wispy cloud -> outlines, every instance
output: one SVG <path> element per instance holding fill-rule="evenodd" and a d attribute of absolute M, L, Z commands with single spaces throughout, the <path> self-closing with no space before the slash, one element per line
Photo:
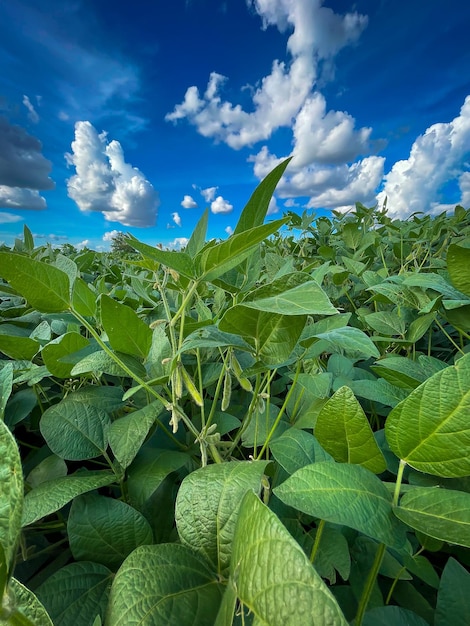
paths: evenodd
<path fill-rule="evenodd" d="M 67 163 L 76 168 L 76 174 L 67 181 L 68 194 L 77 204 L 80 210 L 84 212 L 92 211 L 101 212 L 107 220 L 129 226 L 149 227 L 155 224 L 159 202 L 157 192 L 139 169 L 133 167 L 125 161 L 121 144 L 115 140 L 108 141 L 106 133 L 99 134 L 92 124 L 86 120 L 75 124 L 75 139 L 72 143 L 72 152 L 66 154 Z"/>
<path fill-rule="evenodd" d="M 32 103 L 27 95 L 23 95 L 23 101 L 22 101 L 25 107 L 27 108 L 28 112 L 28 118 L 29 118 L 31 122 L 35 123 L 35 124 L 39 122 L 39 116 Z"/>
<path fill-rule="evenodd" d="M 0 224 L 6 224 L 15 223 L 24 219 L 22 216 L 17 215 L 6 212 L 0 212 Z"/>
<path fill-rule="evenodd" d="M 171 217 L 174 223 L 179 227 L 181 227 L 181 218 L 178 212 L 173 212 L 171 215 Z"/>
<path fill-rule="evenodd" d="M 217 191 L 218 187 L 214 186 L 215 187 L 209 187 L 204 189 L 200 189 L 200 192 L 202 196 L 206 202 L 211 202 L 214 200 L 216 191 Z"/>

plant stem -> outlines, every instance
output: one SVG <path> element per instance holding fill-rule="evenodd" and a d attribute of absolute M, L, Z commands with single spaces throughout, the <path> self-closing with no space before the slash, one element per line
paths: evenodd
<path fill-rule="evenodd" d="M 319 523 L 317 527 L 314 543 L 312 549 L 310 556 L 310 561 L 313 565 L 320 543 L 323 532 L 325 525 L 326 521 L 322 519 Z"/>
<path fill-rule="evenodd" d="M 360 600 L 357 614 L 355 620 L 355 626 L 361 626 L 364 615 L 371 596 L 372 592 L 385 552 L 386 548 L 385 544 L 381 543 L 378 547 L 373 564 L 366 581 Z"/>

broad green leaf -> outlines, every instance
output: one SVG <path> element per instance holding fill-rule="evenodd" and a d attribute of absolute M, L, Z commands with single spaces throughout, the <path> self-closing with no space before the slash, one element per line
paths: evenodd
<path fill-rule="evenodd" d="M 268 237 L 276 232 L 281 226 L 287 222 L 287 218 L 285 218 L 252 228 L 241 233 L 232 235 L 226 240 L 222 242 L 204 249 L 197 256 L 196 261 L 199 266 L 199 278 L 211 282 L 243 261 L 252 254 L 258 245 Z"/>
<path fill-rule="evenodd" d="M 94 458 L 101 456 L 108 446 L 108 432 L 111 422 L 109 415 L 101 409 L 93 405 L 87 405 L 65 399 L 61 402 L 51 407 L 44 412 L 40 421 L 40 429 L 43 436 L 50 449 L 58 456 L 64 459 L 77 461 Z"/>
<path fill-rule="evenodd" d="M 395 515 L 406 524 L 417 530 L 437 539 L 464 546 L 470 548 L 470 493 L 432 487 L 416 487 L 403 495 L 398 507 L 393 508 Z"/>
<path fill-rule="evenodd" d="M 66 378 L 70 377 L 73 364 L 60 362 L 60 359 L 89 345 L 89 341 L 79 333 L 75 332 L 69 332 L 53 340 L 41 349 L 41 353 L 45 364 L 51 374 L 59 378 Z"/>
<path fill-rule="evenodd" d="M 37 596 L 47 609 L 53 620 L 54 626 L 91 626 L 97 614 L 104 618 L 113 576 L 111 571 L 101 564 L 87 561 L 83 561 L 69 564 L 57 571 L 44 582 L 37 590 Z"/>
<path fill-rule="evenodd" d="M 86 405 L 91 405 L 108 413 L 111 413 L 123 407 L 122 395 L 123 389 L 117 386 L 87 386 L 85 385 L 71 393 L 66 398 L 67 402 L 77 402 Z"/>
<path fill-rule="evenodd" d="M 373 357 L 378 358 L 380 354 L 377 348 L 370 338 L 362 331 L 357 328 L 349 326 L 345 326 L 340 328 L 335 328 L 315 335 L 318 339 L 322 339 L 337 350 L 352 357 L 363 358 Z"/>
<path fill-rule="evenodd" d="M 193 262 L 188 253 L 179 251 L 169 251 L 150 246 L 139 241 L 129 233 L 126 238 L 126 242 L 141 253 L 144 257 L 160 263 L 164 266 L 176 271 L 189 279 L 194 278 L 194 267 Z"/>
<path fill-rule="evenodd" d="M 177 496 L 175 516 L 177 528 L 181 541 L 191 547 L 211 562 L 219 573 L 224 573 L 229 568 L 233 535 L 241 500 L 248 490 L 260 491 L 261 483 L 267 461 L 248 461 L 242 462 L 234 461 L 221 464 L 209 465 L 192 472 L 183 480 Z"/>
<path fill-rule="evenodd" d="M 125 560 L 115 577 L 112 585 L 106 617 L 106 624 L 114 626 L 166 626 L 173 624 L 180 626 L 213 626 L 216 618 L 222 597 L 223 587 L 218 581 L 216 574 L 202 558 L 187 546 L 173 543 L 139 547 Z"/>
<path fill-rule="evenodd" d="M 313 280 L 305 280 L 308 275 L 300 273 L 294 273 L 282 277 L 249 293 L 243 301 L 244 306 L 259 310 L 286 315 L 332 315 L 337 314 L 337 310 L 331 303 L 327 295 L 319 285 Z"/>
<path fill-rule="evenodd" d="M 232 626 L 233 622 L 237 599 L 236 590 L 233 582 L 229 580 L 224 593 L 214 626 Z"/>
<path fill-rule="evenodd" d="M 455 559 L 450 557 L 447 562 L 442 573 L 439 588 L 436 607 L 434 626 L 467 626 L 470 624 L 470 597 L 469 593 L 470 585 L 470 573 L 460 564 Z"/>
<path fill-rule="evenodd" d="M 436 272 L 430 273 L 417 273 L 407 276 L 404 281 L 404 284 L 413 287 L 420 287 L 424 289 L 430 289 L 442 294 L 445 297 L 452 300 L 458 300 L 463 298 L 464 294 L 450 285 L 445 278 Z"/>
<path fill-rule="evenodd" d="M 42 483 L 27 494 L 24 499 L 22 522 L 22 526 L 27 526 L 42 518 L 55 512 L 60 509 L 77 496 L 92 490 L 107 486 L 115 482 L 116 478 L 113 472 L 106 470 L 94 471 L 78 472 L 74 474 Z"/>
<path fill-rule="evenodd" d="M 151 427 L 163 409 L 163 405 L 159 402 L 154 402 L 138 410 L 117 419 L 111 424 L 108 435 L 109 439 L 109 444 L 116 458 L 123 468 L 127 468 L 134 459 L 146 437 Z"/>
<path fill-rule="evenodd" d="M 38 463 L 28 475 L 24 481 L 32 488 L 35 488 L 40 484 L 47 481 L 66 476 L 68 472 L 67 466 L 64 460 L 53 454 L 51 454 Z"/>
<path fill-rule="evenodd" d="M 330 398 L 321 410 L 317 418 L 315 429 L 315 435 L 323 448 L 333 456 L 336 461 L 361 465 L 376 474 L 383 472 L 386 468 L 385 459 L 376 442 L 370 425 L 362 408 L 349 387 L 343 386 Z"/>
<path fill-rule="evenodd" d="M 195 331 L 186 337 L 181 346 L 179 353 L 200 348 L 217 348 L 230 346 L 243 351 L 251 351 L 250 347 L 239 335 L 221 331 L 215 326 L 206 326 Z"/>
<path fill-rule="evenodd" d="M 153 544 L 153 537 L 151 527 L 142 514 L 124 502 L 114 499 L 93 494 L 85 494 L 74 499 L 69 515 L 67 525 L 67 532 L 72 553 L 75 559 L 79 561 L 88 560 L 103 564 L 113 570 L 118 567 L 129 554 L 140 545 Z"/>
<path fill-rule="evenodd" d="M 33 592 L 31 591 L 15 578 L 11 578 L 7 592 L 8 596 L 7 604 L 14 609 L 9 618 L 0 616 L 0 624 L 7 626 L 54 626 L 54 625 L 45 608 Z M 5 605 L 5 597 L 2 604 Z"/>
<path fill-rule="evenodd" d="M 402 336 L 406 333 L 406 321 L 396 313 L 392 311 L 380 311 L 378 312 L 370 313 L 364 317 L 365 322 L 374 330 L 380 334 L 388 337 L 392 337 L 397 335 Z"/>
<path fill-rule="evenodd" d="M 202 215 L 193 231 L 189 240 L 186 246 L 185 252 L 189 255 L 191 259 L 194 259 L 197 254 L 203 247 L 206 239 L 206 235 L 207 231 L 209 210 L 207 208 Z"/>
<path fill-rule="evenodd" d="M 255 624 L 277 626 L 347 626 L 347 622 L 336 600 L 309 561 L 302 549 L 275 515 L 250 491 L 243 498 L 234 537 L 232 558 L 230 568 L 231 578 L 235 583 L 238 597 L 255 615 Z"/>
<path fill-rule="evenodd" d="M 470 408 L 470 355 L 466 355 L 459 360 L 455 366 L 451 366 L 437 373 L 417 388 L 404 400 L 391 411 L 385 425 L 385 434 L 391 449 L 398 457 L 417 470 L 443 477 L 457 477 L 470 475 L 470 423 L 468 419 Z"/>
<path fill-rule="evenodd" d="M 135 311 L 126 305 L 122 304 L 103 294 L 100 298 L 101 320 L 102 325 L 108 336 L 109 342 L 112 348 L 117 351 L 144 359 L 145 359 L 150 349 L 152 338 L 152 331 L 146 323 L 138 317 Z"/>
<path fill-rule="evenodd" d="M 366 612 L 361 626 L 429 626 L 427 621 L 424 618 L 410 610 L 397 606 L 384 606 L 382 607 L 376 607 Z"/>
<path fill-rule="evenodd" d="M 33 389 L 29 388 L 17 390 L 10 398 L 7 403 L 5 410 L 5 422 L 12 431 L 13 427 L 24 419 L 29 416 L 31 412 L 37 404 L 37 396 Z"/>
<path fill-rule="evenodd" d="M 75 281 L 72 296 L 72 309 L 81 315 L 87 317 L 91 317 L 95 316 L 96 310 L 96 294 L 92 291 L 84 280 L 78 277 Z"/>
<path fill-rule="evenodd" d="M 68 275 L 52 265 L 10 252 L 0 252 L 0 276 L 8 281 L 13 288 L 26 299 L 31 306 L 42 312 L 59 312 L 67 310 L 70 305 L 70 283 Z"/>
<path fill-rule="evenodd" d="M 0 351 L 12 359 L 20 359 L 31 360 L 41 348 L 41 344 L 37 341 L 31 338 L 17 335 L 4 334 L 0 326 Z"/>
<path fill-rule="evenodd" d="M 470 248 L 466 248 L 452 243 L 447 250 L 447 265 L 450 277 L 453 284 L 457 289 L 466 295 L 470 297 Z"/>
<path fill-rule="evenodd" d="M 317 553 L 315 557 L 314 564 L 316 571 L 320 574 L 322 578 L 327 578 L 331 584 L 335 584 L 336 580 L 336 571 L 340 574 L 343 580 L 348 580 L 351 569 L 351 557 L 348 543 L 346 537 L 336 528 L 326 524 L 323 529 Z"/>
<path fill-rule="evenodd" d="M 289 158 L 284 160 L 275 167 L 261 182 L 256 188 L 242 212 L 234 231 L 234 234 L 238 234 L 260 225 L 264 222 L 272 196 L 277 185 L 291 159 Z"/>
<path fill-rule="evenodd" d="M 242 305 L 236 305 L 226 311 L 219 324 L 219 328 L 223 331 L 240 335 L 247 340 L 251 339 L 255 346 L 255 353 L 265 364 L 277 366 L 288 359 L 296 345 L 306 321 L 306 316 L 288 316 L 251 309 Z"/>
<path fill-rule="evenodd" d="M 130 375 L 114 358 L 104 351 L 98 350 L 86 356 L 78 361 L 73 367 L 71 371 L 71 376 L 77 376 L 84 373 L 92 372 L 99 375 L 103 373 L 109 374 L 113 376 L 125 377 Z M 125 367 L 135 374 L 140 377 L 145 377 L 146 373 L 145 368 L 140 361 L 136 358 L 124 353 L 115 353 L 119 361 L 123 363 Z"/>
<path fill-rule="evenodd" d="M 13 364 L 7 361 L 0 371 L 0 421 L 3 421 L 6 406 L 11 394 L 13 386 Z"/>
<path fill-rule="evenodd" d="M 364 398 L 383 404 L 390 407 L 395 407 L 402 401 L 407 398 L 409 394 L 409 390 L 394 385 L 383 379 L 372 380 L 364 379 L 351 381 L 349 384 L 355 395 Z"/>
<path fill-rule="evenodd" d="M 353 528 L 378 541 L 399 550 L 403 548 L 405 541 L 405 529 L 394 517 L 392 513 L 391 495 L 383 483 L 371 472 L 362 466 L 327 462 L 321 462 L 306 466 L 297 471 L 283 483 L 273 490 L 275 495 L 286 504 L 308 514 L 336 524 L 341 524 Z"/>
<path fill-rule="evenodd" d="M 30 230 L 27 226 L 28 225 L 24 224 L 23 229 L 23 236 L 24 246 L 26 251 L 31 252 L 34 250 L 34 239 L 32 234 Z"/>
<path fill-rule="evenodd" d="M 179 469 L 188 462 L 189 458 L 185 453 L 171 450 L 155 449 L 148 447 L 144 447 L 139 452 L 134 460 L 128 469 L 128 480 L 127 485 L 130 503 L 137 508 L 141 508 L 156 490 L 167 476 L 173 472 Z"/>
<path fill-rule="evenodd" d="M 0 421 L 0 544 L 2 545 L 8 569 L 16 551 L 16 544 L 20 533 L 23 502 L 23 473 L 19 451 L 14 438 L 4 422 Z"/>
<path fill-rule="evenodd" d="M 330 455 L 323 449 L 316 438 L 311 434 L 305 431 L 295 428 L 291 428 L 270 443 L 270 449 L 276 461 L 286 470 L 288 474 L 292 474 L 299 469 L 316 461 L 323 461 L 331 459 Z"/>
<path fill-rule="evenodd" d="M 372 371 L 392 384 L 405 389 L 413 389 L 426 380 L 435 373 L 447 367 L 446 364 L 432 357 L 428 357 L 424 355 L 420 355 L 416 361 L 402 356 L 387 356 L 376 362 L 375 366 L 371 366 Z"/>

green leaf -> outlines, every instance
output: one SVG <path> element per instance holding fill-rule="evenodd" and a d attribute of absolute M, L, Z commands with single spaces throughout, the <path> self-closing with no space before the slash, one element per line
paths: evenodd
<path fill-rule="evenodd" d="M 242 302 L 244 306 L 259 310 L 286 315 L 332 315 L 337 314 L 337 310 L 331 303 L 327 295 L 319 285 L 314 280 L 304 280 L 308 275 L 301 273 L 294 273 L 282 277 L 249 293 Z"/>
<path fill-rule="evenodd" d="M 40 421 L 40 427 L 41 433 L 49 447 L 56 455 L 64 459 L 77 461 L 99 457 L 105 452 L 108 442 L 108 432 L 111 422 L 109 415 L 103 410 L 92 405 L 87 405 L 65 399 L 61 402 L 51 407 L 44 412 Z"/>
<path fill-rule="evenodd" d="M 116 458 L 123 468 L 127 468 L 134 459 L 138 452 L 155 420 L 163 410 L 162 404 L 157 401 L 145 406 L 141 409 L 119 418 L 112 423 L 108 434 L 109 440 L 109 444 Z"/>
<path fill-rule="evenodd" d="M 41 348 L 41 344 L 37 341 L 31 338 L 17 335 L 4 334 L 2 329 L 0 326 L 0 352 L 2 352 L 9 357 L 13 359 L 20 359 L 31 360 Z"/>
<path fill-rule="evenodd" d="M 450 277 L 453 284 L 457 289 L 466 295 L 470 297 L 470 248 L 466 248 L 452 243 L 447 250 L 447 265 Z"/>
<path fill-rule="evenodd" d="M 98 350 L 86 356 L 80 360 L 73 367 L 71 371 L 71 376 L 77 376 L 84 373 L 92 372 L 100 375 L 104 372 L 113 376 L 124 377 L 129 375 L 125 369 L 111 356 L 106 351 Z M 145 377 L 146 373 L 145 368 L 139 360 L 127 354 L 121 353 L 116 353 L 116 355 L 123 364 L 135 374 L 140 377 Z"/>
<path fill-rule="evenodd" d="M 127 233 L 126 242 L 141 253 L 144 257 L 160 263 L 164 266 L 174 270 L 190 279 L 195 277 L 194 267 L 193 262 L 188 253 L 179 251 L 169 251 L 150 246 L 139 241 L 131 235 Z"/>
<path fill-rule="evenodd" d="M 135 459 L 128 469 L 128 480 L 127 485 L 130 503 L 137 508 L 141 508 L 152 495 L 169 474 L 179 469 L 188 462 L 189 458 L 185 453 L 171 450 L 161 450 L 148 447 L 145 447 L 140 450 Z"/>
<path fill-rule="evenodd" d="M 84 561 L 70 564 L 57 571 L 44 582 L 37 590 L 38 598 L 44 605 L 53 619 L 54 626 L 91 626 L 97 614 L 104 618 L 113 575 L 109 569 L 98 563 Z"/>
<path fill-rule="evenodd" d="M 237 334 L 228 333 L 220 330 L 215 326 L 206 326 L 193 332 L 185 338 L 178 352 L 181 353 L 200 348 L 215 348 L 231 346 L 240 350 L 247 351 L 251 350 L 250 346 Z"/>
<path fill-rule="evenodd" d="M 416 487 L 403 495 L 398 507 L 393 508 L 395 515 L 406 524 L 419 531 L 423 532 L 431 537 L 459 545 L 470 547 L 470 494 L 460 491 L 430 487 Z"/>
<path fill-rule="evenodd" d="M 24 246 L 26 251 L 31 252 L 34 250 L 34 241 L 33 236 L 30 230 L 27 226 L 28 225 L 24 224 L 23 231 L 23 236 Z"/>
<path fill-rule="evenodd" d="M 191 547 L 212 563 L 220 574 L 226 572 L 230 563 L 232 540 L 240 503 L 245 493 L 249 490 L 259 491 L 267 461 L 250 461 L 240 462 L 234 461 L 221 464 L 209 465 L 190 473 L 183 481 L 178 492 L 175 516 L 177 528 L 181 541 Z"/>
<path fill-rule="evenodd" d="M 67 396 L 66 402 L 77 402 L 86 405 L 91 405 L 108 413 L 112 413 L 125 405 L 122 399 L 123 389 L 117 386 L 93 386 L 83 386 Z"/>
<path fill-rule="evenodd" d="M 59 478 L 42 483 L 27 494 L 24 499 L 24 503 L 22 521 L 22 527 L 27 526 L 42 518 L 55 512 L 79 495 L 111 484 L 117 479 L 112 471 L 105 470 L 100 471 L 82 471 L 65 477 Z"/>
<path fill-rule="evenodd" d="M 27 588 L 20 582 L 13 577 L 9 582 L 8 597 L 8 601 L 16 608 L 8 620 L 0 618 L 0 624 L 4 624 L 10 626 L 55 626 L 47 613 L 45 608 L 41 603 L 34 593 Z"/>
<path fill-rule="evenodd" d="M 7 280 L 14 289 L 26 299 L 31 306 L 41 312 L 61 312 L 67 310 L 70 305 L 70 284 L 68 275 L 52 265 L 17 254 L 8 252 L 0 252 L 0 276 Z"/>
<path fill-rule="evenodd" d="M 87 317 L 91 317 L 95 316 L 96 310 L 96 294 L 92 291 L 84 280 L 78 277 L 75 281 L 72 296 L 72 309 L 81 315 Z"/>
<path fill-rule="evenodd" d="M 286 470 L 288 474 L 292 474 L 299 469 L 316 461 L 323 461 L 331 458 L 329 454 L 325 452 L 315 437 L 306 431 L 295 428 L 290 428 L 270 444 L 270 449 L 276 461 Z"/>
<path fill-rule="evenodd" d="M 17 390 L 10 398 L 6 406 L 5 413 L 5 422 L 12 431 L 14 426 L 30 415 L 31 412 L 37 404 L 37 397 L 35 391 L 30 388 Z"/>
<path fill-rule="evenodd" d="M 377 332 L 387 337 L 392 337 L 397 335 L 402 336 L 406 333 L 406 325 L 405 320 L 396 313 L 392 311 L 380 311 L 378 312 L 370 313 L 364 317 L 365 322 L 373 329 Z"/>
<path fill-rule="evenodd" d="M 362 408 L 349 387 L 343 386 L 330 398 L 321 410 L 317 418 L 315 429 L 315 435 L 322 447 L 334 457 L 336 461 L 361 465 L 376 474 L 382 473 L 386 468 L 386 463 L 383 455 L 375 440 L 371 427 Z"/>
<path fill-rule="evenodd" d="M 150 349 L 152 338 L 152 331 L 146 323 L 141 320 L 133 309 L 116 301 L 103 293 L 99 299 L 101 310 L 101 323 L 108 336 L 109 342 L 112 348 L 117 351 L 144 359 L 145 359 Z"/>
<path fill-rule="evenodd" d="M 277 185 L 291 159 L 289 158 L 284 160 L 275 167 L 261 182 L 256 188 L 242 212 L 239 218 L 234 234 L 242 233 L 252 228 L 260 225 L 264 222 L 272 196 Z"/>
<path fill-rule="evenodd" d="M 41 349 L 41 353 L 45 364 L 51 374 L 59 378 L 69 378 L 74 364 L 61 362 L 60 359 L 74 352 L 76 352 L 86 347 L 89 343 L 88 339 L 76 332 L 69 332 L 53 340 Z"/>
<path fill-rule="evenodd" d="M 113 570 L 120 566 L 124 559 L 138 546 L 153 543 L 153 534 L 149 524 L 142 514 L 124 502 L 114 499 L 93 494 L 85 494 L 74 499 L 69 515 L 67 525 L 67 532 L 72 553 L 76 560 L 88 560 L 103 564 Z"/>
<path fill-rule="evenodd" d="M 226 240 L 213 246 L 205 247 L 197 256 L 196 261 L 199 266 L 199 278 L 210 282 L 236 266 L 243 261 L 254 252 L 257 246 L 268 237 L 276 232 L 289 219 L 285 218 L 252 228 L 242 233 L 232 235 Z"/>
<path fill-rule="evenodd" d="M 405 529 L 394 517 L 392 513 L 391 495 L 379 478 L 362 466 L 327 462 L 320 462 L 301 468 L 273 491 L 276 496 L 285 503 L 303 512 L 326 521 L 351 527 L 376 540 L 398 550 L 402 549 L 405 543 Z"/>
<path fill-rule="evenodd" d="M 187 546 L 176 544 L 161 544 L 139 547 L 126 559 L 116 575 L 112 585 L 105 623 L 114 626 L 166 626 L 173 624 L 180 626 L 213 626 L 220 606 L 223 589 L 215 574 L 207 563 Z"/>
<path fill-rule="evenodd" d="M 428 626 L 428 622 L 422 617 L 407 609 L 396 606 L 384 606 L 382 607 L 376 607 L 366 612 L 361 626 Z"/>
<path fill-rule="evenodd" d="M 266 364 L 277 366 L 288 359 L 296 345 L 306 321 L 306 316 L 288 316 L 251 309 L 242 305 L 236 305 L 226 311 L 219 324 L 219 328 L 226 332 L 240 335 L 246 339 L 252 339 L 256 347 L 256 356 Z"/>
<path fill-rule="evenodd" d="M 379 357 L 380 353 L 375 345 L 369 337 L 364 332 L 357 328 L 348 326 L 345 326 L 340 328 L 336 328 L 314 335 L 319 339 L 325 340 L 328 344 L 341 352 L 353 357 L 360 358 Z"/>
<path fill-rule="evenodd" d="M 191 259 L 194 259 L 198 252 L 203 248 L 206 238 L 208 222 L 209 209 L 207 208 L 202 215 L 193 231 L 189 240 L 186 246 L 185 252 L 189 255 Z"/>
<path fill-rule="evenodd" d="M 11 394 L 13 386 L 13 363 L 7 361 L 0 371 L 0 421 L 3 421 L 6 406 Z"/>
<path fill-rule="evenodd" d="M 409 465 L 420 471 L 443 477 L 458 477 L 470 475 L 470 424 L 468 418 L 470 407 L 470 354 L 461 358 L 455 366 L 451 366 L 437 373 L 417 388 L 404 400 L 391 411 L 385 425 L 385 434 L 392 451 Z"/>
<path fill-rule="evenodd" d="M 255 623 L 278 626 L 347 626 L 347 622 L 334 597 L 308 560 L 304 552 L 275 515 L 256 496 L 253 492 L 248 492 L 242 502 L 234 538 L 232 559 L 230 568 L 231 578 L 235 583 L 238 597 L 255 615 Z"/>
<path fill-rule="evenodd" d="M 0 543 L 3 548 L 8 570 L 16 551 L 16 544 L 20 533 L 23 502 L 23 474 L 19 451 L 14 438 L 4 422 L 0 421 Z"/>
<path fill-rule="evenodd" d="M 56 455 L 51 454 L 38 463 L 31 471 L 26 478 L 26 482 L 31 488 L 35 488 L 40 484 L 47 481 L 66 476 L 68 471 L 65 461 Z"/>
<path fill-rule="evenodd" d="M 326 524 L 323 529 L 320 541 L 314 562 L 315 570 L 323 577 L 329 579 L 331 585 L 336 583 L 336 571 L 340 574 L 343 580 L 348 580 L 351 569 L 351 559 L 348 542 L 345 536 L 336 528 Z"/>
<path fill-rule="evenodd" d="M 468 592 L 470 588 L 470 573 L 460 564 L 453 558 L 449 558 L 443 571 L 441 577 L 437 600 L 434 626 L 448 626 L 450 623 L 453 626 L 468 626 L 470 623 L 470 597 Z"/>

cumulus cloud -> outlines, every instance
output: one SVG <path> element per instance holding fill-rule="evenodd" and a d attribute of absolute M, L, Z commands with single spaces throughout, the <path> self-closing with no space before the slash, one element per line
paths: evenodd
<path fill-rule="evenodd" d="M 17 215 L 6 212 L 0 212 L 0 224 L 2 224 L 15 223 L 24 219 L 22 216 Z"/>
<path fill-rule="evenodd" d="M 264 28 L 275 26 L 282 32 L 288 29 L 293 31 L 287 42 L 288 61 L 274 60 L 270 74 L 261 79 L 258 87 L 253 88 L 251 111 L 245 111 L 241 106 L 222 99 L 221 93 L 226 77 L 216 72 L 211 72 L 205 92 L 201 94 L 197 86 L 192 86 L 187 89 L 183 102 L 175 106 L 174 110 L 166 115 L 166 120 L 174 122 L 185 119 L 195 126 L 201 135 L 225 142 L 235 150 L 269 138 L 275 130 L 281 127 L 289 127 L 304 105 L 317 81 L 320 62 L 329 62 L 345 46 L 357 40 L 367 23 L 367 17 L 354 12 L 342 16 L 323 6 L 321 0 L 251 0 L 251 4 L 262 19 Z"/>
<path fill-rule="evenodd" d="M 40 196 L 38 191 L 24 188 L 0 185 L 0 207 L 4 208 L 34 210 L 42 210 L 46 208 L 46 202 L 44 198 Z"/>
<path fill-rule="evenodd" d="M 215 214 L 223 214 L 230 213 L 233 209 L 233 205 L 226 200 L 221 196 L 217 196 L 212 202 L 210 206 L 211 212 Z"/>
<path fill-rule="evenodd" d="M 203 189 L 200 190 L 200 192 L 206 202 L 212 202 L 215 198 L 215 194 L 218 188 L 218 187 L 214 186 L 216 187 L 210 187 Z"/>
<path fill-rule="evenodd" d="M 181 227 L 181 218 L 178 212 L 173 212 L 171 215 L 173 222 L 179 227 Z"/>
<path fill-rule="evenodd" d="M 184 237 L 178 237 L 169 243 L 167 247 L 171 249 L 180 249 L 184 247 L 188 244 L 189 240 L 188 238 Z"/>
<path fill-rule="evenodd" d="M 451 181 L 458 181 L 462 196 L 461 204 L 470 205 L 470 179 L 469 164 L 463 164 L 466 157 L 470 155 L 470 96 L 467 96 L 458 116 L 448 123 L 438 123 L 431 126 L 414 142 L 408 159 L 397 161 L 386 175 L 383 188 L 377 198 L 380 205 L 387 197 L 387 209 L 389 213 L 398 217 L 405 217 L 415 212 L 438 212 L 444 207 L 435 201 L 443 185 Z"/>
<path fill-rule="evenodd" d="M 0 185 L 36 190 L 54 189 L 54 183 L 49 177 L 52 165 L 43 155 L 41 142 L 35 137 L 26 132 L 22 127 L 10 123 L 4 116 L 0 116 Z"/>
<path fill-rule="evenodd" d="M 184 195 L 183 201 L 181 202 L 181 206 L 186 209 L 190 209 L 197 208 L 197 202 L 189 195 Z"/>
<path fill-rule="evenodd" d="M 229 236 L 233 234 L 233 232 L 234 232 L 232 227 L 231 226 L 227 226 L 224 230 L 227 235 Z"/>
<path fill-rule="evenodd" d="M 115 237 L 122 233 L 123 232 L 115 229 L 110 231 L 105 232 L 102 238 L 103 241 L 108 242 L 112 242 Z"/>
<path fill-rule="evenodd" d="M 120 143 L 116 140 L 108 141 L 106 133 L 99 134 L 89 121 L 80 121 L 75 124 L 75 139 L 72 143 L 72 152 L 66 155 L 67 164 L 75 167 L 76 174 L 67 181 L 68 194 L 76 203 L 81 211 L 86 212 L 92 211 L 101 212 L 107 220 L 129 226 L 149 227 L 155 224 L 159 202 L 157 193 L 152 185 L 138 169 L 125 162 L 123 151 Z"/>
<path fill-rule="evenodd" d="M 28 112 L 28 117 L 32 123 L 38 123 L 39 121 L 39 116 L 32 103 L 27 95 L 23 95 L 23 101 L 22 101 L 25 107 L 27 108 Z"/>

